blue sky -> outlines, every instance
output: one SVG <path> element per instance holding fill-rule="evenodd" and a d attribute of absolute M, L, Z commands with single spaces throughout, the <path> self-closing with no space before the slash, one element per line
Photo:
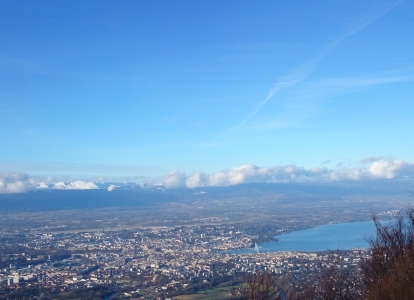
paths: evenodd
<path fill-rule="evenodd" d="M 103 176 L 107 178 L 158 177 L 175 170 L 189 174 L 200 171 L 209 174 L 249 164 L 263 168 L 292 165 L 309 170 L 313 168 L 363 168 L 362 159 L 391 162 L 398 161 L 411 166 L 414 159 L 412 132 L 414 125 L 414 76 L 413 1 L 297 1 L 0 1 L 0 172 L 24 172 L 34 176 L 70 176 L 74 179 Z"/>

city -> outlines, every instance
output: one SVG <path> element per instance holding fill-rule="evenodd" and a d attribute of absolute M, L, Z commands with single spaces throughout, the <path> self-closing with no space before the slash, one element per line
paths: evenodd
<path fill-rule="evenodd" d="M 256 237 L 234 230 L 234 226 L 204 226 L 157 227 L 132 230 L 82 232 L 66 233 L 41 233 L 32 230 L 9 232 L 1 231 L 1 239 L 10 241 L 2 244 L 3 248 L 14 249 L 25 252 L 6 254 L 2 248 L 0 276 L 3 292 L 12 295 L 20 290 L 30 291 L 35 299 L 51 299 L 46 296 L 77 289 L 103 287 L 108 295 L 117 295 L 117 299 L 139 297 L 152 298 L 167 298 L 185 294 L 191 294 L 214 287 L 228 286 L 233 288 L 229 290 L 230 295 L 241 274 L 246 272 L 267 271 L 286 276 L 294 276 L 299 283 L 306 279 L 306 275 L 332 262 L 332 256 L 339 257 L 343 266 L 358 269 L 360 260 L 365 254 L 365 250 L 313 253 L 289 252 L 237 254 L 230 254 L 231 250 L 249 248 Z"/>
<path fill-rule="evenodd" d="M 17 210 L 5 212 L 0 215 L 0 299 L 20 299 L 28 295 L 42 299 L 68 299 L 87 295 L 96 298 L 130 299 L 139 297 L 146 299 L 180 298 L 184 295 L 197 295 L 213 291 L 220 297 L 233 297 L 244 274 L 259 271 L 267 271 L 290 280 L 293 289 L 310 280 L 309 276 L 332 262 L 333 256 L 337 257 L 344 268 L 354 269 L 359 273 L 359 261 L 368 254 L 364 249 L 311 252 L 290 251 L 284 252 L 267 252 L 259 246 L 264 242 L 277 241 L 278 235 L 324 224 L 370 220 L 375 209 L 375 215 L 385 220 L 391 217 L 402 207 L 408 206 L 413 201 L 411 194 L 389 197 L 370 195 L 351 195 L 338 198 L 322 197 L 319 201 L 315 196 L 281 195 L 273 190 L 279 186 L 270 187 L 257 196 L 256 185 L 233 188 L 224 195 L 211 195 L 210 189 L 205 189 L 200 200 L 200 192 L 194 191 L 181 199 L 171 196 L 172 200 L 148 206 L 79 209 L 48 211 L 46 206 L 40 211 Z M 239 253 L 243 249 L 251 249 L 250 253 Z M 132 192 L 129 197 L 135 197 L 136 193 Z M 111 193 L 112 197 L 117 197 L 117 193 Z M 52 195 L 59 196 L 62 192 Z"/>
<path fill-rule="evenodd" d="M 414 300 L 414 140 L 414 38 L 414 0 L 285 1 L 212 0 L 204 1 L 170 0 L 111 0 L 65 1 L 2 0 L 0 10 L 0 300 L 230 300 Z"/>

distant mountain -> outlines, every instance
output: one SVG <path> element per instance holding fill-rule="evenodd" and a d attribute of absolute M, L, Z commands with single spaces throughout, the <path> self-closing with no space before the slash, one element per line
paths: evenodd
<path fill-rule="evenodd" d="M 109 192 L 105 189 L 96 189 L 82 190 L 70 189 L 66 190 L 50 189 L 38 190 L 25 193 L 7 194 L 0 194 L 0 202 L 1 212 L 32 211 L 48 211 L 59 210 L 82 209 L 89 209 L 111 207 L 149 207 L 161 202 L 173 199 L 173 197 L 162 192 L 156 190 L 134 189 L 127 190 L 119 189 L 113 192 Z"/>
<path fill-rule="evenodd" d="M 298 199 L 312 201 L 318 199 L 339 199 L 350 196 L 408 196 L 412 186 L 411 181 L 402 181 L 378 180 L 366 182 L 339 182 L 327 184 L 305 183 L 269 184 L 263 183 L 245 184 L 222 187 L 207 187 L 190 189 L 186 188 L 168 189 L 161 186 L 148 186 L 131 183 L 118 183 L 114 182 L 102 183 L 63 183 L 59 185 L 60 189 L 53 185 L 40 187 L 36 190 L 25 193 L 7 194 L 0 194 L 0 202 L 1 212 L 32 211 L 44 211 L 117 207 L 150 207 L 168 202 L 222 200 L 240 197 L 244 198 L 279 194 L 285 195 L 292 199 Z"/>
<path fill-rule="evenodd" d="M 65 182 L 61 181 L 63 182 L 58 182 L 53 184 L 49 184 L 41 183 L 36 186 L 37 189 L 49 189 L 68 190 L 82 190 L 99 189 L 99 188 L 95 183 L 91 182 L 79 181 L 69 182 Z"/>

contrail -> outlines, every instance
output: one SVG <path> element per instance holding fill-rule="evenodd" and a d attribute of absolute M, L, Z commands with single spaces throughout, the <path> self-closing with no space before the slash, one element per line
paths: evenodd
<path fill-rule="evenodd" d="M 258 103 L 254 109 L 239 123 L 226 130 L 217 136 L 216 139 L 233 131 L 243 126 L 261 110 L 264 105 L 268 102 L 279 92 L 295 85 L 299 83 L 308 77 L 318 65 L 320 61 L 336 48 L 336 46 L 346 39 L 362 30 L 378 19 L 392 10 L 405 1 L 401 0 L 391 5 L 375 14 L 368 15 L 365 20 L 359 23 L 355 28 L 340 36 L 324 47 L 324 49 L 316 56 L 298 67 L 293 69 L 286 75 L 280 78 L 274 86 L 268 93 L 264 100 Z"/>

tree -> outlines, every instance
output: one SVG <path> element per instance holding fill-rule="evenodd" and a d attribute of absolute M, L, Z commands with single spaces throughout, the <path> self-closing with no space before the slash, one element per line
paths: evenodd
<path fill-rule="evenodd" d="M 242 282 L 238 289 L 238 299 L 245 300 L 272 300 L 289 299 L 287 294 L 282 287 L 284 283 L 281 278 L 270 272 L 260 272 L 258 271 L 253 273 L 246 273 L 243 275 Z"/>
<path fill-rule="evenodd" d="M 345 300 L 356 299 L 379 300 L 414 300 L 414 208 L 409 208 L 396 215 L 392 221 L 382 222 L 374 215 L 373 219 L 376 229 L 376 235 L 368 239 L 370 246 L 370 256 L 361 259 L 361 273 L 344 267 L 339 256 L 333 256 L 329 264 L 319 269 L 318 273 L 307 280 L 309 284 L 301 286 L 296 293 L 287 295 L 282 287 L 287 287 L 280 278 L 271 273 L 254 273 L 246 274 L 239 290 L 240 299 L 276 299 L 319 300 Z"/>
<path fill-rule="evenodd" d="M 311 283 L 303 287 L 302 291 L 298 292 L 295 298 L 299 300 L 353 300 L 364 299 L 364 287 L 359 274 L 354 270 L 349 269 L 344 266 L 340 257 L 332 255 L 329 265 L 320 268 L 317 274 L 309 279 Z"/>
<path fill-rule="evenodd" d="M 376 228 L 376 236 L 369 239 L 368 241 L 371 247 L 371 256 L 362 261 L 361 267 L 364 283 L 367 289 L 367 299 L 383 300 L 394 299 L 414 299 L 414 209 L 410 208 L 403 211 L 394 217 L 393 222 L 382 224 L 377 217 L 373 217 Z"/>

